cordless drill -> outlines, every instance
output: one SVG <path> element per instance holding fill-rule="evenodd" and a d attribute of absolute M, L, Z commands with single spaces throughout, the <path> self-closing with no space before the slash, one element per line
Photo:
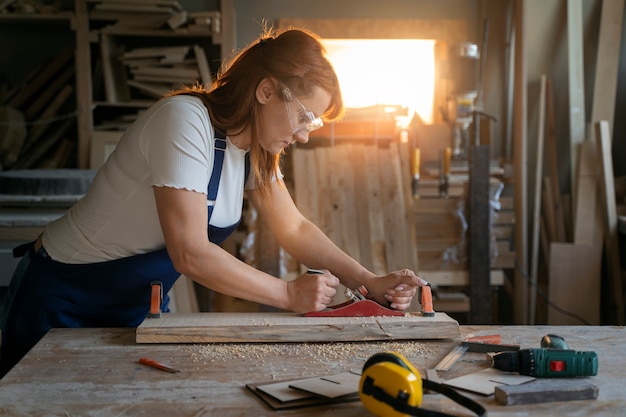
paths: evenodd
<path fill-rule="evenodd" d="M 499 370 L 511 372 L 517 372 L 521 374 L 540 378 L 561 377 L 595 376 L 598 370 L 598 357 L 595 351 L 582 351 L 541 348 L 531 348 L 529 349 L 524 349 L 514 352 L 501 352 L 493 356 L 491 362 L 492 367 Z"/>
<path fill-rule="evenodd" d="M 513 372 L 536 377 L 561 377 L 596 376 L 598 369 L 598 358 L 596 353 L 592 351 L 580 351 L 570 350 L 564 339 L 558 335 L 548 334 L 541 339 L 541 349 L 525 349 L 514 352 L 503 352 L 493 356 L 491 360 L 492 367 L 504 371 Z"/>

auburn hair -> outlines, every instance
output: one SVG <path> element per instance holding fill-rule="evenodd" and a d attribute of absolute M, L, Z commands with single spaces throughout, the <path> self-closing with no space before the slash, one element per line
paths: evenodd
<path fill-rule="evenodd" d="M 287 87 L 297 96 L 307 96 L 311 94 L 313 87 L 320 87 L 331 94 L 331 101 L 329 106 L 321 117 L 326 121 L 332 121 L 342 117 L 344 110 L 343 101 L 336 74 L 317 35 L 304 29 L 289 28 L 280 30 L 266 29 L 262 35 L 235 55 L 230 62 L 223 63 L 211 87 L 207 89 L 199 85 L 187 87 L 173 92 L 167 95 L 187 94 L 199 97 L 207 108 L 214 127 L 222 130 L 239 132 L 251 127 L 251 141 L 250 150 L 251 170 L 257 189 L 265 196 L 269 191 L 272 179 L 278 171 L 280 160 L 280 154 L 272 154 L 261 147 L 259 141 L 262 120 L 257 117 L 261 104 L 257 101 L 255 92 L 258 85 L 265 78 L 274 79 L 279 83 Z"/>

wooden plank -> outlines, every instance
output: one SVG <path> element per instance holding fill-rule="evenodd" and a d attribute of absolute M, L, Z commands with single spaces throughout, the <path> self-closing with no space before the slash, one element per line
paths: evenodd
<path fill-rule="evenodd" d="M 595 124 L 596 133 L 598 158 L 600 169 L 601 199 L 604 203 L 604 233 L 605 249 L 611 292 L 613 296 L 614 310 L 614 316 L 613 321 L 617 324 L 623 324 L 625 320 L 623 294 L 620 262 L 619 253 L 618 232 L 617 209 L 615 195 L 613 162 L 612 162 L 610 129 L 608 121 L 601 121 Z"/>
<path fill-rule="evenodd" d="M 490 263 L 490 235 L 489 219 L 490 215 L 489 200 L 489 145 L 476 145 L 470 147 L 469 162 L 470 168 L 469 191 L 469 213 L 468 217 L 469 223 L 468 233 L 469 239 L 470 302 L 470 323 L 475 324 L 490 324 L 492 320 L 491 292 L 489 283 Z"/>
<path fill-rule="evenodd" d="M 198 45 L 194 45 L 193 48 L 194 52 L 197 62 L 202 84 L 207 88 L 211 87 L 212 82 L 212 78 L 206 54 L 204 49 Z"/>
<path fill-rule="evenodd" d="M 555 217 L 555 213 L 553 209 L 555 199 L 553 195 L 553 189 L 551 185 L 551 177 L 544 177 L 543 197 L 542 201 L 543 209 L 543 219 L 545 223 L 547 237 L 550 242 L 555 241 L 559 241 L 556 235 Z"/>
<path fill-rule="evenodd" d="M 576 163 L 579 144 L 585 140 L 585 100 L 584 81 L 583 36 L 584 30 L 582 13 L 583 5 L 579 0 L 567 0 L 567 9 L 568 75 L 569 109 L 570 149 L 570 165 L 571 187 L 575 194 L 576 188 L 576 181 L 574 169 Z M 577 196 L 574 195 L 574 202 Z"/>
<path fill-rule="evenodd" d="M 451 286 L 455 287 L 460 286 L 470 286 L 469 271 L 467 270 L 420 270 L 419 275 L 430 283 L 436 286 L 443 286 L 441 287 Z M 490 275 L 490 286 L 500 286 L 504 285 L 504 271 L 500 270 L 491 270 Z"/>
<path fill-rule="evenodd" d="M 46 88 L 29 107 L 25 113 L 28 119 L 31 120 L 35 119 L 44 106 L 50 102 L 59 92 L 61 89 L 70 79 L 74 75 L 75 69 L 71 67 L 67 67 L 48 84 Z"/>
<path fill-rule="evenodd" d="M 551 212 L 553 210 L 555 234 L 553 237 L 553 241 L 565 242 L 567 239 L 563 207 L 560 195 L 559 176 L 559 169 L 556 133 L 555 126 L 554 101 L 552 85 L 552 81 L 549 77 L 546 83 L 546 130 L 545 135 L 546 145 L 545 149 L 547 156 L 550 182 L 551 194 L 553 198 Z"/>
<path fill-rule="evenodd" d="M 606 120 L 611 130 L 614 123 L 615 103 L 617 93 L 618 73 L 620 57 L 620 48 L 624 7 L 624 0 L 603 0 L 602 4 L 595 72 L 595 76 L 591 114 L 591 126 L 602 120 Z M 592 127 L 590 134 L 592 140 L 595 134 Z"/>
<path fill-rule="evenodd" d="M 363 163 L 367 153 L 371 151 L 371 147 L 360 144 L 352 146 L 352 150 L 351 160 L 358 161 L 358 170 L 354 173 L 353 184 L 354 197 L 353 202 L 355 210 L 345 210 L 356 218 L 355 226 L 358 233 L 358 242 L 360 257 L 360 263 L 370 271 L 374 271 L 375 265 L 374 263 L 369 214 L 370 210 L 369 204 L 368 181 L 364 171 L 369 168 Z"/>
<path fill-rule="evenodd" d="M 408 143 L 398 143 L 398 157 L 400 164 L 400 186 L 403 192 L 405 228 L 403 234 L 407 251 L 407 258 L 406 263 L 402 268 L 409 268 L 415 271 L 419 269 L 418 260 L 418 256 L 416 240 L 416 226 L 415 217 L 413 214 L 413 203 L 414 201 L 411 184 L 412 177 L 411 173 L 410 146 Z"/>
<path fill-rule="evenodd" d="M 16 170 L 36 168 L 41 168 L 38 164 L 48 151 L 55 147 L 59 141 L 63 140 L 66 133 L 73 124 L 73 119 L 66 119 L 57 126 L 56 129 L 36 143 L 31 145 L 28 149 L 12 168 Z M 63 168 L 57 165 L 55 168 Z"/>
<path fill-rule="evenodd" d="M 19 108 L 23 105 L 34 95 L 41 89 L 46 87 L 52 77 L 53 77 L 63 68 L 69 64 L 74 55 L 74 51 L 73 48 L 67 48 L 59 53 L 47 63 L 34 79 L 28 82 L 27 86 L 8 103 L 11 107 Z"/>
<path fill-rule="evenodd" d="M 8 105 L 0 107 L 0 161 L 5 170 L 13 165 L 18 159 L 27 136 L 27 132 L 24 114 L 20 111 Z"/>
<path fill-rule="evenodd" d="M 121 60 L 122 48 L 116 44 L 110 35 L 101 34 L 100 39 L 103 77 L 105 88 L 105 93 L 107 102 L 112 103 L 126 102 L 130 100 L 130 96 L 127 81 L 126 69 Z"/>
<path fill-rule="evenodd" d="M 600 289 L 598 285 L 601 257 L 601 248 L 592 246 L 557 242 L 553 242 L 550 247 L 549 274 L 549 298 L 559 308 L 577 315 L 590 324 L 600 324 Z M 549 306 L 548 313 L 548 323 L 552 325 L 560 325 L 583 324 L 580 320 L 565 315 Z"/>
<path fill-rule="evenodd" d="M 74 92 L 74 87 L 70 84 L 66 84 L 58 93 L 56 96 L 48 106 L 41 114 L 40 119 L 46 121 L 50 121 L 57 113 L 69 98 L 71 93 Z M 28 133 L 28 137 L 26 146 L 29 147 L 39 140 L 43 133 L 49 130 L 50 126 L 50 123 L 44 123 L 33 126 Z"/>
<path fill-rule="evenodd" d="M 573 242 L 579 244 L 600 245 L 603 239 L 602 224 L 602 219 L 598 207 L 598 186 L 597 169 L 598 165 L 596 147 L 596 142 L 591 140 L 586 140 L 580 144 L 576 170 L 577 188 L 574 214 L 575 216 L 574 225 Z"/>
<path fill-rule="evenodd" d="M 381 185 L 383 192 L 381 196 L 384 202 L 387 270 L 392 271 L 404 268 L 417 269 L 417 265 L 411 265 L 409 262 L 409 251 L 415 252 L 415 249 L 407 247 L 405 236 L 407 231 L 407 216 L 413 213 L 407 213 L 404 202 L 404 194 L 401 183 L 402 179 L 400 162 L 398 156 L 397 144 L 393 143 L 389 149 L 379 148 L 379 172 L 381 176 Z"/>
<path fill-rule="evenodd" d="M 531 404 L 561 401 L 574 401 L 594 399 L 598 397 L 599 390 L 597 386 L 585 379 L 571 379 L 539 379 L 525 384 L 517 385 L 500 385 L 495 387 L 495 398 L 498 403 L 505 405 L 511 405 Z"/>
<path fill-rule="evenodd" d="M 93 130 L 93 114 L 92 110 L 93 98 L 93 92 L 91 54 L 91 43 L 88 41 L 90 32 L 88 10 L 85 0 L 75 0 L 75 18 L 74 18 L 76 42 L 75 78 L 76 84 L 76 108 L 80 110 L 77 116 L 78 146 L 78 153 L 77 157 L 78 167 L 84 169 L 89 168 L 91 137 Z"/>
<path fill-rule="evenodd" d="M 315 150 L 309 150 L 297 147 L 293 149 L 292 155 L 295 189 L 295 199 L 298 207 L 305 217 L 315 224 L 319 226 L 319 206 L 317 184 L 317 178 L 318 174 L 315 154 Z"/>
<path fill-rule="evenodd" d="M 372 252 L 373 272 L 380 276 L 388 272 L 385 251 L 386 242 L 385 234 L 384 211 L 383 206 L 381 178 L 379 174 L 379 168 L 377 152 L 373 152 L 372 147 L 367 147 L 364 155 L 363 170 L 363 175 L 366 179 L 367 183 L 367 198 L 369 229 L 369 240 Z"/>
<path fill-rule="evenodd" d="M 447 339 L 459 337 L 460 332 L 458 322 L 443 313 L 436 313 L 434 317 L 423 317 L 417 313 L 407 313 L 403 316 L 383 317 L 305 317 L 292 313 L 199 313 L 195 314 L 165 314 L 157 319 L 148 318 L 136 329 L 136 343 L 202 343 L 225 342 L 312 342 L 429 339 Z"/>
<path fill-rule="evenodd" d="M 535 181 L 532 232 L 531 263 L 531 285 L 529 289 L 529 324 L 535 324 L 536 316 L 536 300 L 539 264 L 539 243 L 541 207 L 541 195 L 543 171 L 543 164 L 545 121 L 546 89 L 547 77 L 542 75 L 541 80 L 540 95 L 538 113 L 538 125 L 536 149 L 537 149 L 535 172 Z"/>
<path fill-rule="evenodd" d="M 527 184 L 527 90 L 526 48 L 525 43 L 526 31 L 525 0 L 516 0 L 515 5 L 515 46 L 514 115 L 513 142 L 514 146 L 514 185 L 516 226 L 515 235 L 515 242 L 517 261 L 514 278 L 514 286 L 515 290 L 513 314 L 515 324 L 526 324 L 528 320 L 528 284 L 525 277 L 528 273 L 527 241 L 528 234 L 527 215 L 528 211 Z"/>
<path fill-rule="evenodd" d="M 331 166 L 339 169 L 338 175 L 332 175 L 336 182 L 333 192 L 334 196 L 334 204 L 337 208 L 337 215 L 340 220 L 342 249 L 355 259 L 360 262 L 363 258 L 360 252 L 359 238 L 360 238 L 354 210 L 356 208 L 355 197 L 354 177 L 359 174 L 360 168 L 360 160 L 353 158 L 353 146 L 349 144 L 347 145 L 334 147 L 330 154 L 332 155 Z"/>

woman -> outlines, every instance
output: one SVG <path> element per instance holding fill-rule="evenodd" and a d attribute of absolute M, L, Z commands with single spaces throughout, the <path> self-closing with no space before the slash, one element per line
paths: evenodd
<path fill-rule="evenodd" d="M 369 291 L 367 297 L 398 310 L 406 310 L 418 286 L 427 284 L 408 269 L 377 277 L 335 246 L 319 229 L 300 214 L 283 183 L 278 161 L 283 149 L 296 142 L 307 143 L 309 132 L 342 115 L 343 105 L 338 80 L 316 35 L 296 29 L 266 34 L 238 54 L 229 66 L 222 69 L 210 91 L 196 87 L 177 91 L 158 101 L 127 129 L 117 147 L 97 175 L 89 191 L 64 217 L 50 224 L 38 240 L 25 249 L 12 281 L 2 323 L 3 334 L 0 376 L 7 372 L 51 327 L 133 327 L 139 325 L 149 311 L 150 282 L 160 280 L 166 293 L 181 273 L 214 291 L 299 313 L 324 310 L 331 301 L 340 282 L 350 288 L 364 287 Z M 306 274 L 290 282 L 277 279 L 240 261 L 218 245 L 238 226 L 245 192 L 284 249 L 305 266 L 324 270 L 322 274 Z"/>

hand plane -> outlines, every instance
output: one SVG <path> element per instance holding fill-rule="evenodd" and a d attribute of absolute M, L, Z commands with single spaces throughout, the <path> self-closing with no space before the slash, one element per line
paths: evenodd
<path fill-rule="evenodd" d="M 404 316 L 406 312 L 385 307 L 375 301 L 364 298 L 368 291 L 362 286 L 356 290 L 346 289 L 346 295 L 349 299 L 348 301 L 328 307 L 326 310 L 305 313 L 304 317 L 360 317 L 383 316 Z M 421 287 L 422 297 L 422 315 L 426 317 L 434 317 L 434 312 L 432 309 L 432 294 L 429 286 Z"/>

